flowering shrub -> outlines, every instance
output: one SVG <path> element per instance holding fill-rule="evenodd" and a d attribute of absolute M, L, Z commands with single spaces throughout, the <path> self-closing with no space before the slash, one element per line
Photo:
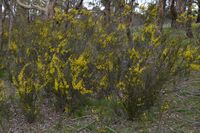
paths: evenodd
<path fill-rule="evenodd" d="M 14 39 L 10 48 L 11 53 L 10 57 L 14 62 L 9 67 L 13 77 L 13 83 L 18 88 L 18 92 L 25 111 L 31 119 L 30 121 L 34 120 L 38 110 L 36 103 L 39 93 L 49 87 L 56 99 L 56 106 L 63 111 L 72 111 L 79 103 L 83 103 L 81 96 L 91 96 L 96 98 L 103 97 L 110 97 L 110 95 L 116 95 L 120 101 L 123 104 L 129 118 L 131 119 L 142 113 L 146 109 L 150 108 L 158 98 L 160 92 L 166 83 L 170 81 L 173 77 L 177 76 L 191 69 L 198 70 L 199 68 L 198 62 L 199 58 L 197 46 L 188 43 L 185 45 L 186 38 L 182 36 L 171 37 L 167 34 L 157 35 L 157 26 L 152 22 L 147 23 L 133 33 L 128 22 L 129 6 L 127 5 L 123 13 L 115 16 L 111 21 L 105 25 L 105 21 L 102 16 L 97 17 L 89 11 L 82 9 L 80 11 L 72 10 L 67 14 L 55 8 L 56 14 L 53 20 L 48 22 L 42 22 L 38 19 L 25 29 L 27 34 L 23 34 L 16 26 L 15 30 Z M 154 9 L 151 13 L 154 14 Z"/>

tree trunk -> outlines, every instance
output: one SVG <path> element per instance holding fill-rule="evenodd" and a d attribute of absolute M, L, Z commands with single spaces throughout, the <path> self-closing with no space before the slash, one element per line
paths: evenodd
<path fill-rule="evenodd" d="M 164 22 L 164 18 L 165 14 L 164 13 L 166 2 L 166 0 L 159 0 L 158 7 L 158 16 L 157 21 L 158 29 L 158 33 L 162 33 L 163 26 Z"/>
<path fill-rule="evenodd" d="M 20 1 L 22 0 L 16 0 L 17 3 L 22 7 L 26 9 L 35 9 L 41 11 L 45 13 L 45 19 L 53 18 L 54 14 L 54 8 L 57 0 L 49 0 L 46 6 L 47 7 L 42 7 L 36 4 L 31 3 L 33 4 L 25 4 L 22 2 Z"/>
<path fill-rule="evenodd" d="M 179 15 L 183 13 L 184 13 L 185 9 L 186 9 L 186 5 L 185 0 L 177 0 L 177 5 L 176 3 L 177 11 L 178 16 Z"/>
<path fill-rule="evenodd" d="M 198 14 L 196 22 L 199 23 L 200 23 L 200 0 L 198 3 Z"/>
<path fill-rule="evenodd" d="M 8 43 L 8 48 L 9 48 L 12 40 L 12 36 L 13 26 L 13 16 L 11 11 L 10 10 L 9 17 L 9 30 Z M 11 6 L 12 6 L 12 5 L 11 4 Z"/>
<path fill-rule="evenodd" d="M 129 44 L 129 45 L 131 48 L 135 47 L 134 44 L 134 42 L 131 30 L 133 15 L 134 4 L 135 0 L 131 0 L 129 4 L 132 10 L 131 10 L 129 15 L 128 16 L 126 26 L 126 32 Z"/>
<path fill-rule="evenodd" d="M 192 4 L 193 0 L 188 0 L 188 6 L 187 17 L 188 19 L 186 23 L 186 35 L 190 38 L 194 37 L 193 36 L 192 29 Z"/>
<path fill-rule="evenodd" d="M 107 2 L 106 0 L 105 7 L 106 21 L 108 23 L 110 23 L 110 19 L 111 9 L 111 0 L 108 0 Z"/>
<path fill-rule="evenodd" d="M 176 4 L 177 16 L 179 16 L 183 13 L 184 13 L 186 8 L 186 4 L 185 0 L 177 0 Z M 176 23 L 177 24 L 177 28 L 181 29 L 184 28 L 184 25 L 179 23 L 180 24 Z"/>
<path fill-rule="evenodd" d="M 3 39 L 3 11 L 2 0 L 0 3 L 0 45 L 1 51 L 3 49 L 3 45 L 2 41 Z"/>
<path fill-rule="evenodd" d="M 55 12 L 54 11 L 55 4 L 57 0 L 49 0 L 49 2 L 47 6 L 47 15 L 46 13 L 47 17 L 48 18 L 53 18 Z"/>
<path fill-rule="evenodd" d="M 170 13 L 171 11 L 171 27 L 173 28 L 177 28 L 176 20 L 177 18 L 177 14 L 175 6 L 175 0 L 171 0 Z"/>

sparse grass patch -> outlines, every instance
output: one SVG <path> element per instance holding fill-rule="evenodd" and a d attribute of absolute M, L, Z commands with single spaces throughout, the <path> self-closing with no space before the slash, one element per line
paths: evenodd
<path fill-rule="evenodd" d="M 4 69 L 0 69 L 0 78 L 3 78 L 5 74 L 5 70 Z"/>
<path fill-rule="evenodd" d="M 9 121 L 11 114 L 10 109 L 9 105 L 10 106 L 9 102 L 10 98 L 6 93 L 6 89 L 5 91 L 6 87 L 5 86 L 4 81 L 0 80 L 0 132 L 7 132 L 8 129 L 6 129 L 10 126 L 9 123 L 10 125 Z"/>

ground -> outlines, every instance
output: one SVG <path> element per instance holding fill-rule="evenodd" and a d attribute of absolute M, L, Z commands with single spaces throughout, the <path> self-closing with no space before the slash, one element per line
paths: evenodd
<path fill-rule="evenodd" d="M 82 108 L 76 112 L 72 116 L 65 113 L 56 112 L 49 99 L 44 99 L 41 108 L 41 112 L 35 123 L 29 124 L 26 121 L 20 108 L 19 102 L 17 96 L 15 92 L 15 88 L 10 85 L 9 81 L 4 81 L 9 91 L 11 96 L 7 102 L 8 104 L 7 109 L 8 115 L 4 114 L 1 119 L 2 127 L 0 132 L 21 133 L 78 133 L 76 132 L 85 133 L 134 133 L 132 132 L 141 133 L 146 132 L 157 133 L 167 133 L 171 132 L 176 133 L 196 133 L 200 132 L 200 72 L 195 73 L 191 74 L 190 78 L 185 78 L 175 84 L 171 82 L 162 93 L 161 98 L 150 111 L 145 112 L 140 118 L 133 121 L 128 121 L 123 115 L 119 116 L 113 112 L 111 102 L 103 100 L 91 102 L 87 107 Z M 161 111 L 160 107 L 164 107 L 164 111 Z"/>

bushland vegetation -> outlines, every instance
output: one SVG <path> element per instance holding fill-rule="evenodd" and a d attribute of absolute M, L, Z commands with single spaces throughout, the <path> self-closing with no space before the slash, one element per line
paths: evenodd
<path fill-rule="evenodd" d="M 68 0 L 31 1 L 13 0 L 8 1 L 4 0 L 0 5 L 0 35 L 1 55 L 0 60 L 1 90 L 0 105 L 2 109 L 0 112 L 0 116 L 4 117 L 1 112 L 9 111 L 7 106 L 9 106 L 8 97 L 10 91 L 17 92 L 12 96 L 19 100 L 18 103 L 28 123 L 34 123 L 41 115 L 42 102 L 47 99 L 54 106 L 48 108 L 52 108 L 57 112 L 66 113 L 70 116 L 84 108 L 89 106 L 95 101 L 103 101 L 103 104 L 110 107 L 104 109 L 114 113 L 116 117 L 123 116 L 123 118 L 133 121 L 139 118 L 145 118 L 145 112 L 151 109 L 158 101 L 162 99 L 162 95 L 169 84 L 178 84 L 180 80 L 185 80 L 190 77 L 191 73 L 198 73 L 200 69 L 200 56 L 199 52 L 200 40 L 200 25 L 195 22 L 199 22 L 199 10 L 195 11 L 197 7 L 192 7 L 196 2 L 199 6 L 199 1 L 188 0 L 187 2 L 181 2 L 181 0 L 172 0 L 170 1 L 162 0 L 144 5 L 137 3 L 133 0 L 128 1 L 122 0 L 117 1 L 107 0 L 100 0 L 99 6 L 94 4 L 92 9 L 87 9 L 83 4 L 83 0 L 72 1 Z M 160 107 L 161 113 L 169 108 L 169 104 L 165 102 Z M 101 103 L 95 102 L 96 110 L 100 107 Z M 7 86 L 7 81 L 12 87 Z M 133 23 L 137 21 L 141 23 Z"/>

